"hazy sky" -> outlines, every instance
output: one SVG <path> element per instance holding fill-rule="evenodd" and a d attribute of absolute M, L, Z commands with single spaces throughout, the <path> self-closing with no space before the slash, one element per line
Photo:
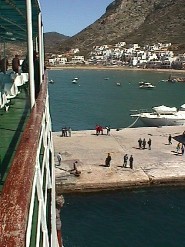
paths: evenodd
<path fill-rule="evenodd" d="M 89 25 L 93 23 L 105 13 L 106 7 L 114 0 L 40 0 L 41 7 L 42 11 L 42 16 L 44 24 L 44 32 L 52 32 L 54 31 L 68 36 L 72 36 L 79 32 Z"/>

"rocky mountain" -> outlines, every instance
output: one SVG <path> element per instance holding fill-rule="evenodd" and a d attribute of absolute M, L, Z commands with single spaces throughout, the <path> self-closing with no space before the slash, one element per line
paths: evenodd
<path fill-rule="evenodd" d="M 70 38 L 71 37 L 60 34 L 56 32 L 48 32 L 44 34 L 45 48 L 47 53 L 53 52 L 52 53 L 58 52 L 58 47 L 60 46 L 61 42 L 62 42 Z"/>
<path fill-rule="evenodd" d="M 60 47 L 61 50 L 78 47 L 82 50 L 90 50 L 94 45 L 109 44 L 115 43 L 121 41 L 126 41 L 127 43 L 152 44 L 158 42 L 170 42 L 174 44 L 176 48 L 180 47 L 182 51 L 185 50 L 185 20 L 184 16 L 185 10 L 185 0 L 114 0 L 106 9 L 105 14 L 92 24 L 79 33 L 63 42 Z"/>

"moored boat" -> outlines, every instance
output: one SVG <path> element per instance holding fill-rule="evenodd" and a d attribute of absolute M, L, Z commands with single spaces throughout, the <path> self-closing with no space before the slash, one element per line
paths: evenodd
<path fill-rule="evenodd" d="M 139 88 L 144 89 L 152 89 L 156 87 L 151 83 L 147 82 L 139 82 Z"/>
<path fill-rule="evenodd" d="M 178 109 L 175 107 L 169 107 L 162 105 L 163 106 L 153 107 L 152 109 L 153 111 L 152 112 L 144 111 L 136 114 L 132 114 L 131 117 L 136 117 L 140 119 L 146 126 L 156 126 L 154 127 L 163 126 L 174 126 L 185 125 L 185 104 L 184 104 Z"/>

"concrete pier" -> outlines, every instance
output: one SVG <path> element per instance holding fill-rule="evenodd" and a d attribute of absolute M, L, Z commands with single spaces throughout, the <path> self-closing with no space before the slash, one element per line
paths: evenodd
<path fill-rule="evenodd" d="M 180 135 L 184 132 L 185 127 L 181 126 L 176 127 L 163 127 L 159 128 L 153 127 L 148 128 L 148 127 L 124 129 L 118 131 L 114 129 L 110 131 L 110 136 L 106 135 L 106 129 L 103 135 L 96 135 L 95 130 L 73 131 L 71 137 L 61 137 L 61 133 L 57 132 L 53 132 L 53 138 L 55 151 L 56 167 L 56 185 L 57 193 L 97 191 L 104 190 L 144 186 L 167 184 L 185 184 L 185 154 L 182 155 L 179 150 L 179 155 L 176 151 L 177 142 L 173 138 L 175 136 Z M 129 160 L 126 168 L 123 167 L 123 158 L 124 154 L 133 155 L 134 160 L 133 169 L 129 169 Z M 146 138 L 146 143 L 150 137 L 152 141 L 151 150 L 148 149 L 148 144 L 146 145 L 146 149 L 139 149 L 138 140 L 140 138 Z M 78 161 L 77 167 L 81 172 L 80 176 L 77 177 L 69 172 L 72 170 L 74 161 Z M 105 159 L 110 152 L 112 158 L 110 167 L 104 167 Z M 56 156 L 59 151 L 62 155 L 62 163 L 59 167 L 58 165 Z M 172 144 L 168 144 L 168 137 L 170 133 L 172 135 Z"/>

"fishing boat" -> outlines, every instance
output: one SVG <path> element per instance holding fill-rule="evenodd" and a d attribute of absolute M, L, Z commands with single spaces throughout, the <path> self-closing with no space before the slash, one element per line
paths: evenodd
<path fill-rule="evenodd" d="M 14 43 L 24 46 L 26 51 L 24 57 L 28 56 L 29 64 L 28 73 L 23 73 L 15 74 L 9 69 L 0 74 L 0 121 L 1 125 L 0 132 L 1 139 L 0 158 L 0 246 L 15 247 L 37 246 L 48 247 L 57 247 L 62 246 L 61 239 L 61 229 L 58 229 L 56 223 L 57 212 L 56 205 L 55 191 L 54 150 L 52 138 L 51 120 L 49 109 L 48 80 L 47 72 L 44 68 L 44 50 L 43 25 L 40 5 L 39 0 L 1 0 L 0 7 L 1 7 L 0 38 L 1 47 L 5 48 L 3 53 L 6 58 L 7 44 Z M 34 78 L 34 71 L 38 78 Z M 5 111 L 7 107 L 9 103 L 9 110 Z"/>
<path fill-rule="evenodd" d="M 168 107 L 163 105 L 155 107 L 153 107 L 151 112 L 147 111 L 144 111 L 140 110 L 139 113 L 133 114 L 131 114 L 131 117 L 136 117 L 142 121 L 146 126 L 153 126 L 157 127 L 162 126 L 174 126 L 185 125 L 185 104 L 184 104 L 178 109 L 175 107 Z"/>
<path fill-rule="evenodd" d="M 139 88 L 144 89 L 151 89 L 155 88 L 154 84 L 153 86 L 152 83 L 146 82 L 139 82 Z"/>

